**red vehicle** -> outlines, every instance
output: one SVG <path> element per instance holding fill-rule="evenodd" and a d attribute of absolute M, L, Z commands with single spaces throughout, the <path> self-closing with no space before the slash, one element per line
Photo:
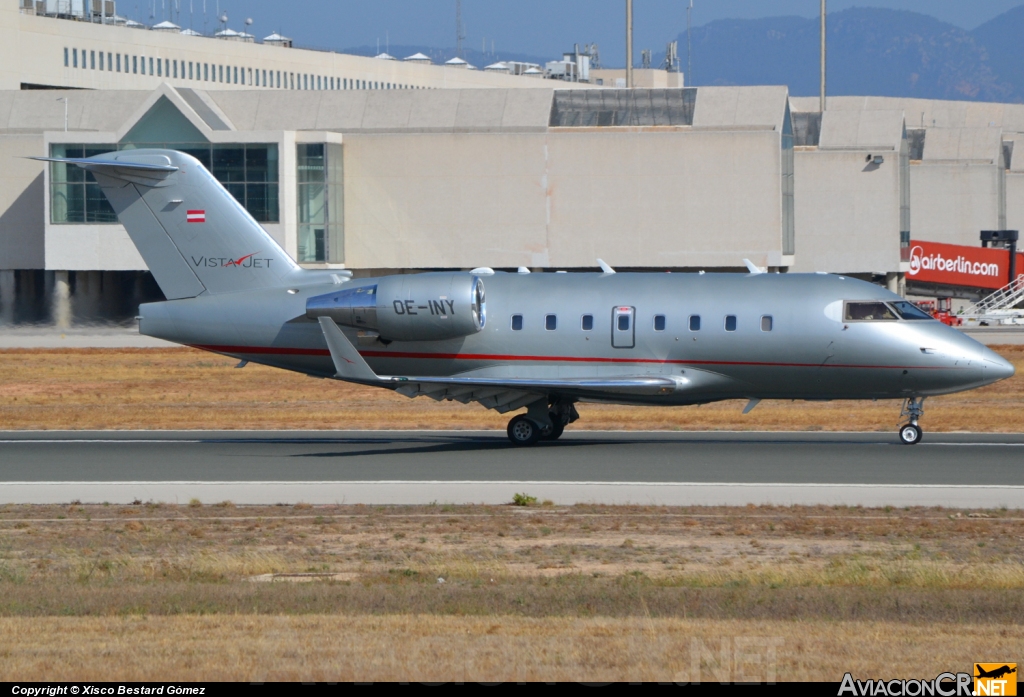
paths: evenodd
<path fill-rule="evenodd" d="M 934 300 L 919 301 L 915 303 L 917 307 L 948 326 L 957 327 L 962 325 L 962 319 L 952 312 L 952 298 L 939 298 Z"/>

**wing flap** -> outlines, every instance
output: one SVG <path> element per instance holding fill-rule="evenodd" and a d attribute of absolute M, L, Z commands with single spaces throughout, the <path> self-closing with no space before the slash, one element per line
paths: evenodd
<path fill-rule="evenodd" d="M 502 413 L 520 408 L 551 392 L 563 392 L 579 396 L 612 394 L 642 396 L 671 394 L 683 385 L 672 378 L 660 376 L 623 376 L 603 378 L 509 378 L 418 376 L 380 376 L 374 372 L 333 320 L 328 317 L 319 317 L 319 321 L 336 370 L 335 379 L 390 388 L 407 397 L 427 396 L 438 401 L 448 399 L 464 403 L 474 401 Z"/>

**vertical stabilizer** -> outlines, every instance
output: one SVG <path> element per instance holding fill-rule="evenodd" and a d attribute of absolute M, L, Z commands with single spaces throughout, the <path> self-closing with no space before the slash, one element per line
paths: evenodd
<path fill-rule="evenodd" d="M 91 171 L 168 299 L 194 297 L 203 293 L 218 294 L 287 285 L 290 276 L 303 272 L 280 246 L 196 159 L 177 150 L 138 150 L 109 153 L 82 159 L 59 159 Z M 38 158 L 52 161 L 59 158 Z"/>

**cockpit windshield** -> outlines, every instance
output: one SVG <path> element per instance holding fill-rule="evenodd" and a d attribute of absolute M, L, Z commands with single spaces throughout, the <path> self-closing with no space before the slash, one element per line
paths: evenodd
<path fill-rule="evenodd" d="M 922 310 L 912 303 L 907 301 L 897 301 L 890 303 L 904 320 L 929 320 L 934 318 Z"/>
<path fill-rule="evenodd" d="M 850 321 L 878 321 L 889 320 L 894 321 L 898 319 L 895 311 L 884 302 L 873 302 L 864 301 L 860 302 L 847 302 L 845 308 L 845 320 Z"/>

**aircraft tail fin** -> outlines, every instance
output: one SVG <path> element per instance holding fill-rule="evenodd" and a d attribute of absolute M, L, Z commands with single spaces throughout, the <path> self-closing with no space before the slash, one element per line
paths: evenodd
<path fill-rule="evenodd" d="M 272 238 L 197 159 L 175 150 L 139 149 L 108 153 L 89 158 L 32 158 L 76 166 L 91 171 L 168 300 L 192 297 L 205 293 L 215 294 L 284 286 L 290 276 L 303 271 Z"/>

